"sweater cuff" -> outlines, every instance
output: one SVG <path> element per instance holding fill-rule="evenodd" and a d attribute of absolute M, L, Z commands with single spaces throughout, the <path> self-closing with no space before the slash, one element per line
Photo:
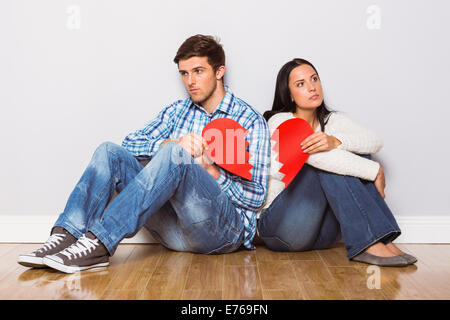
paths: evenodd
<path fill-rule="evenodd" d="M 339 134 L 334 134 L 332 135 L 342 143 L 337 147 L 337 149 L 346 150 L 347 150 L 347 143 L 344 136 Z"/>
<path fill-rule="evenodd" d="M 369 161 L 368 172 L 368 180 L 371 181 L 375 181 L 375 180 L 377 176 L 379 171 L 380 165 L 378 162 L 373 161 Z"/>

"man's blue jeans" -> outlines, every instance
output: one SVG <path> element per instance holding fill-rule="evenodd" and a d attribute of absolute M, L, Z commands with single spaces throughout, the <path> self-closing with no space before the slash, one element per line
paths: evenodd
<path fill-rule="evenodd" d="M 237 250 L 244 240 L 244 224 L 234 205 L 220 188 L 214 178 L 182 147 L 174 142 L 167 142 L 144 168 L 136 158 L 125 149 L 115 144 L 107 142 L 100 145 L 95 152 L 88 166 L 70 196 L 64 210 L 54 225 L 64 228 L 77 238 L 90 231 L 104 244 L 110 254 L 113 255 L 120 241 L 126 237 L 132 237 L 145 225 L 156 239 L 172 250 L 210 254 L 215 253 L 227 253 Z M 106 207 L 115 189 L 119 192 L 118 196 Z"/>
<path fill-rule="evenodd" d="M 305 164 L 286 189 L 279 194 L 268 208 L 262 210 L 258 223 L 258 229 L 260 237 L 270 249 L 277 251 L 300 251 L 329 248 L 342 236 L 350 259 L 376 242 L 381 241 L 385 244 L 392 241 L 400 235 L 400 230 L 390 210 L 372 182 L 353 177 L 326 172 Z"/>

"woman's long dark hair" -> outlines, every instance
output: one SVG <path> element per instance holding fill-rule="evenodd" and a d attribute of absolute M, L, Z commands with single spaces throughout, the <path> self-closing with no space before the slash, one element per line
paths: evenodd
<path fill-rule="evenodd" d="M 276 82 L 275 94 L 272 109 L 265 112 L 263 116 L 267 121 L 274 115 L 281 112 L 290 112 L 294 113 L 296 110 L 296 106 L 295 102 L 291 100 L 291 96 L 289 86 L 289 76 L 292 70 L 298 66 L 306 64 L 312 67 L 320 79 L 320 78 L 316 69 L 309 61 L 302 59 L 296 58 L 283 65 L 278 74 Z M 322 130 L 323 132 L 329 115 L 332 111 L 330 111 L 323 100 L 320 106 L 316 110 L 316 114 Z"/>

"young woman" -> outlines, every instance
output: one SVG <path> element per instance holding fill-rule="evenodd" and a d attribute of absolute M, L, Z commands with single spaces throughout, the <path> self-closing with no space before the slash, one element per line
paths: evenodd
<path fill-rule="evenodd" d="M 371 160 L 370 155 L 378 151 L 382 145 L 380 139 L 370 131 L 359 126 L 340 113 L 329 111 L 324 103 L 322 87 L 317 71 L 311 63 L 302 59 L 294 59 L 283 66 L 278 74 L 272 110 L 263 113 L 272 134 L 282 122 L 296 117 L 306 120 L 315 132 L 301 143 L 302 151 L 311 155 L 286 189 L 282 180 L 284 174 L 280 173 L 281 164 L 276 160 L 278 154 L 272 150 L 275 142 L 272 140 L 271 165 L 267 199 L 260 213 L 258 221 L 258 233 L 268 248 L 277 251 L 300 251 L 329 248 L 342 236 L 350 260 L 383 266 L 404 266 L 417 262 L 416 258 L 403 252 L 392 243 L 401 233 L 395 219 L 384 200 L 385 183 L 383 170 L 379 163 Z"/>

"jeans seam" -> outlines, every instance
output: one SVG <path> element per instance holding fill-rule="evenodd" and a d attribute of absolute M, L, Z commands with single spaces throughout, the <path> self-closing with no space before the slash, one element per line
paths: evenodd
<path fill-rule="evenodd" d="M 374 234 L 372 230 L 373 230 L 372 225 L 371 227 L 368 217 L 367 219 L 367 214 L 360 204 L 357 198 L 349 184 L 346 177 L 345 179 L 344 177 L 344 181 L 350 194 L 351 194 L 360 211 L 364 217 L 368 227 L 369 227 L 369 232 L 371 233 L 372 237 L 373 238 L 374 238 Z"/>
<path fill-rule="evenodd" d="M 92 213 L 96 211 L 97 210 L 101 200 L 102 199 L 104 198 L 104 195 L 106 195 L 109 188 L 108 188 L 111 181 L 113 177 L 111 177 L 108 181 L 108 182 L 99 194 L 103 196 L 99 197 L 96 196 L 97 200 L 94 202 L 92 207 L 90 219 L 89 219 L 90 221 L 92 217 Z M 104 213 L 106 209 L 106 205 L 105 207 L 100 215 L 99 220 L 101 221 L 103 217 Z M 89 221 L 88 220 L 88 225 L 90 225 Z"/>
<path fill-rule="evenodd" d="M 108 181 L 108 182 L 100 193 L 101 197 L 96 197 L 97 199 L 93 206 L 92 212 L 96 211 L 101 200 L 102 199 L 104 198 L 104 195 L 107 191 L 107 187 L 109 190 L 111 183 L 117 178 L 115 175 L 116 170 L 112 170 L 114 169 L 112 165 L 110 157 L 108 157 L 108 164 L 110 171 L 110 177 Z M 106 152 L 114 154 L 116 158 L 120 158 L 117 154 L 112 151 L 107 145 L 106 147 Z M 100 215 L 99 220 L 100 221 L 102 221 L 104 213 L 106 209 L 106 205 L 105 207 Z M 111 192 L 114 192 L 115 186 L 117 184 L 114 184 L 113 191 Z M 88 225 L 90 225 L 89 221 L 88 220 Z M 119 165 L 119 169 L 120 171 L 120 167 Z"/>
<path fill-rule="evenodd" d="M 234 243 L 227 240 L 225 240 L 225 244 L 222 245 L 217 248 L 210 251 L 205 254 L 214 254 L 215 252 L 220 250 L 228 246 L 232 247 L 233 246 L 237 245 L 237 243 Z"/>
<path fill-rule="evenodd" d="M 264 242 L 264 239 L 273 239 L 278 241 L 282 243 L 288 247 L 288 251 L 293 251 L 292 248 L 291 244 L 288 243 L 284 241 L 280 238 L 277 236 L 260 236 L 260 237 Z M 267 244 L 266 245 L 267 247 Z"/>

